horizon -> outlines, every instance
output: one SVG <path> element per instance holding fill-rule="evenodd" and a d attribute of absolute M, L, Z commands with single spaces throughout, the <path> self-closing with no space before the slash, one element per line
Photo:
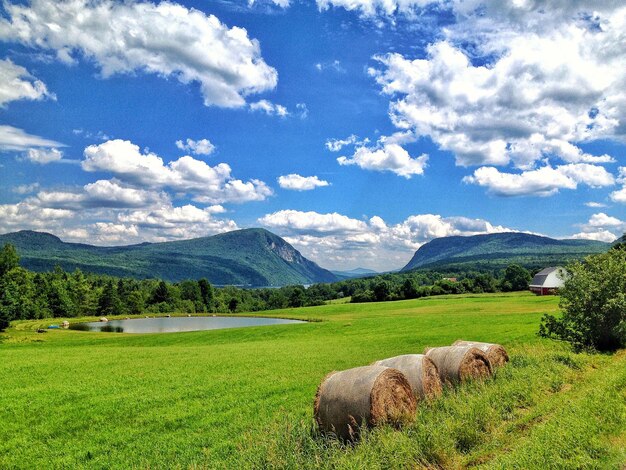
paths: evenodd
<path fill-rule="evenodd" d="M 0 178 L 0 233 L 28 230 L 50 233 L 68 242 L 118 246 L 192 239 L 248 228 L 263 228 L 281 237 L 309 259 L 329 270 L 371 269 L 380 273 L 405 266 L 419 247 L 436 238 L 510 232 L 530 233 L 557 239 L 587 239 L 612 242 L 626 232 L 626 27 L 626 7 L 612 2 L 514 2 L 438 0 L 247 0 L 150 2 L 10 0 L 0 7 Z"/>

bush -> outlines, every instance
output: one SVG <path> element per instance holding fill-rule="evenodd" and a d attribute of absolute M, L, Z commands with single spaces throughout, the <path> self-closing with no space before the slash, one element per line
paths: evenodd
<path fill-rule="evenodd" d="M 589 257 L 582 263 L 576 262 L 568 266 L 568 276 L 560 293 L 561 297 L 560 306 L 563 312 L 560 318 L 549 315 L 544 315 L 539 333 L 541 336 L 564 340 L 572 344 L 576 350 L 591 349 L 602 351 L 614 350 L 626 346 L 626 247 L 617 245 L 606 253 Z"/>

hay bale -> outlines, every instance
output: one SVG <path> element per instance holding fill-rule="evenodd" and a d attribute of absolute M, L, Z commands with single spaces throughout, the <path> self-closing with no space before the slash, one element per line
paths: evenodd
<path fill-rule="evenodd" d="M 413 419 L 416 411 L 416 401 L 407 378 L 398 370 L 386 367 L 371 365 L 332 373 L 326 376 L 318 388 L 314 404 L 314 416 L 322 433 L 333 435 L 343 440 L 353 441 L 358 439 L 361 424 L 371 427 L 387 423 L 397 427 Z"/>
<path fill-rule="evenodd" d="M 470 379 L 482 379 L 491 376 L 492 372 L 492 367 L 485 353 L 477 348 L 466 346 L 445 346 L 447 347 L 426 348 L 425 353 L 436 365 L 440 375 L 441 381 L 445 384 L 454 384 L 466 381 Z"/>
<path fill-rule="evenodd" d="M 481 342 L 477 342 L 458 340 L 452 345 L 457 346 L 469 346 L 478 348 L 486 354 L 493 368 L 505 365 L 509 360 L 508 354 L 504 347 L 498 344 Z"/>
<path fill-rule="evenodd" d="M 412 391 L 417 400 L 436 398 L 442 394 L 442 385 L 437 368 L 432 360 L 426 356 L 421 354 L 409 354 L 394 357 L 375 362 L 374 365 L 390 367 L 398 370 L 404 374 L 410 383 Z"/>

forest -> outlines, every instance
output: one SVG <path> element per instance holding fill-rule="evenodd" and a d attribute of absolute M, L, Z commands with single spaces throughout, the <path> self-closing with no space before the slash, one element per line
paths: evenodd
<path fill-rule="evenodd" d="M 320 305 L 332 300 L 343 299 L 355 303 L 410 299 L 434 295 L 526 290 L 531 274 L 521 266 L 511 264 L 504 271 L 448 273 L 433 271 L 416 271 L 405 273 L 390 273 L 367 278 L 349 279 L 333 283 L 321 283 L 308 286 L 294 285 L 277 288 L 245 289 L 231 286 L 216 288 L 203 278 L 172 283 L 157 279 L 135 279 L 85 273 L 77 269 L 70 273 L 57 266 L 52 272 L 36 273 L 20 267 L 19 254 L 12 244 L 6 243 L 0 252 L 0 330 L 4 329 L 14 320 L 70 317 L 175 313 L 236 313 Z"/>

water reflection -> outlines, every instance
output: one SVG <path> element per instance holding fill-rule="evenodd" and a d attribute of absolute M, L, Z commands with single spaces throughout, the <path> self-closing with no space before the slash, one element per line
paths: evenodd
<path fill-rule="evenodd" d="M 71 324 L 69 328 L 74 330 L 123 333 L 159 333 L 192 331 L 222 329 L 253 326 L 260 326 L 297 323 L 306 323 L 302 321 L 273 318 L 253 317 L 228 317 L 213 316 L 209 317 L 171 317 L 113 320 L 106 322 L 88 322 Z"/>

